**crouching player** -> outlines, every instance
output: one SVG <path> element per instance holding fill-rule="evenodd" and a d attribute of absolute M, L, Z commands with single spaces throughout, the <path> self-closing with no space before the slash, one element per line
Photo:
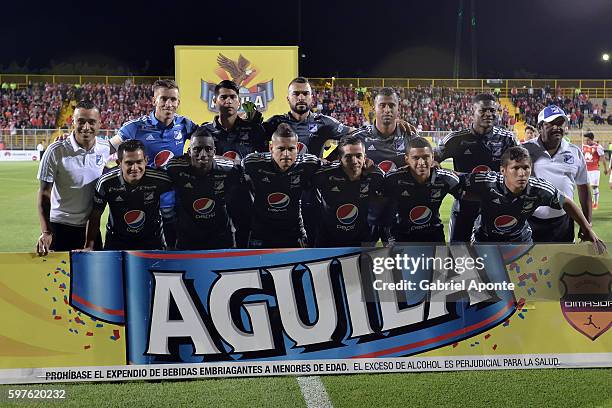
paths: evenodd
<path fill-rule="evenodd" d="M 318 170 L 313 177 L 313 183 L 321 197 L 322 210 L 315 242 L 315 247 L 325 247 L 360 246 L 371 241 L 367 217 L 369 205 L 373 201 L 380 200 L 384 172 L 372 164 L 366 168 L 366 156 L 364 143 L 359 137 L 349 135 L 342 138 L 337 147 L 341 163 L 333 163 Z"/>
<path fill-rule="evenodd" d="M 459 177 L 451 171 L 433 167 L 434 161 L 433 149 L 428 141 L 420 136 L 407 141 L 405 156 L 405 166 L 387 173 L 384 182 L 384 196 L 391 201 L 393 210 L 393 224 L 391 228 L 391 234 L 395 243 L 408 242 L 428 242 L 445 243 L 444 227 L 441 221 L 439 211 L 442 201 L 447 194 L 453 195 L 458 201 L 461 197 L 462 191 Z"/>
<path fill-rule="evenodd" d="M 233 162 L 222 157 L 215 157 L 216 152 L 214 137 L 206 127 L 200 127 L 191 137 L 191 143 L 189 149 L 189 155 L 171 159 L 167 167 L 168 175 L 172 179 L 177 199 L 176 209 L 177 213 L 177 249 L 186 250 L 204 250 L 234 248 L 234 240 L 227 208 L 227 203 L 237 187 L 244 184 L 244 176 L 239 166 L 235 166 Z M 251 202 L 244 202 L 245 207 L 250 206 Z"/>
<path fill-rule="evenodd" d="M 516 146 L 506 150 L 502 156 L 501 172 L 473 173 L 465 176 L 465 185 L 466 199 L 475 199 L 481 202 L 481 211 L 473 230 L 472 242 L 517 242 L 532 243 L 531 230 L 527 220 L 539 206 L 549 206 L 556 209 L 563 210 L 579 225 L 587 241 L 591 241 L 598 253 L 603 253 L 606 249 L 605 245 L 596 235 L 580 210 L 572 200 L 564 195 L 548 181 L 530 176 L 532 168 L 532 162 L 528 151 L 524 147 Z"/>
<path fill-rule="evenodd" d="M 118 158 L 118 166 L 100 177 L 96 186 L 94 197 L 94 206 L 87 223 L 85 250 L 93 250 L 96 236 L 100 226 L 100 219 L 108 202 L 110 210 L 107 224 L 104 250 L 159 250 L 165 248 L 165 244 L 162 221 L 160 213 L 160 196 L 171 190 L 171 181 L 164 171 L 146 167 L 147 159 L 145 155 L 145 146 L 140 140 L 132 139 L 119 145 L 117 154 Z"/>

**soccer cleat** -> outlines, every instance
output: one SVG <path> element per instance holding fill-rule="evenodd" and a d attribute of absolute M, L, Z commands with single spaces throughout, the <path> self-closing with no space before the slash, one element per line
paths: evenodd
<path fill-rule="evenodd" d="M 593 209 L 595 210 L 598 209 L 598 203 L 593 203 L 592 208 Z"/>

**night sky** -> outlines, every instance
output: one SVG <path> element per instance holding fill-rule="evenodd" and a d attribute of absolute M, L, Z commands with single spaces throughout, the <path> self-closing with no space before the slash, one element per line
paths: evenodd
<path fill-rule="evenodd" d="M 10 0 L 2 4 L 0 72 L 9 73 L 23 68 L 30 73 L 76 69 L 82 74 L 93 73 L 174 75 L 173 45 L 296 45 L 300 40 L 300 74 L 312 77 L 452 77 L 459 0 L 342 2 L 328 1 L 301 1 L 301 36 L 297 1 L 275 2 L 200 2 L 196 4 L 184 2 L 90 2 L 94 7 L 83 1 L 52 2 L 31 4 Z M 611 71 L 601 59 L 602 52 L 612 52 L 612 0 L 520 0 L 516 1 L 476 0 L 476 32 L 478 76 L 487 78 L 540 77 L 563 78 L 595 78 L 610 77 Z M 470 0 L 464 0 L 464 12 L 460 77 L 471 78 Z"/>

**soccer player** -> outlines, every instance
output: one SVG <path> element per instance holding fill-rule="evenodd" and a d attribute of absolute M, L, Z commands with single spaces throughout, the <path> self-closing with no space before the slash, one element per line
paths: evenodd
<path fill-rule="evenodd" d="M 405 162 L 404 158 L 408 141 L 414 136 L 412 131 L 404 131 L 398 122 L 399 116 L 399 95 L 391 88 L 382 88 L 374 99 L 374 104 L 376 120 L 374 125 L 369 125 L 353 133 L 364 140 L 367 156 L 385 173 L 397 168 L 404 166 Z M 375 243 L 379 238 L 384 242 L 388 241 L 390 237 L 389 225 L 393 222 L 393 212 L 388 203 L 378 202 L 369 207 L 368 219 L 371 229 L 371 238 Z"/>
<path fill-rule="evenodd" d="M 118 166 L 100 177 L 96 186 L 93 209 L 87 223 L 87 239 L 84 250 L 94 250 L 94 239 L 100 228 L 100 219 L 107 204 L 110 210 L 106 230 L 106 234 L 104 246 L 104 250 L 158 250 L 165 249 L 165 243 L 160 212 L 160 196 L 172 188 L 171 181 L 164 171 L 152 168 L 146 167 L 147 160 L 144 144 L 139 140 L 129 140 L 119 145 L 117 153 Z"/>
<path fill-rule="evenodd" d="M 567 118 L 563 110 L 553 104 L 543 109 L 538 115 L 538 125 L 539 137 L 531 140 L 521 145 L 529 151 L 531 157 L 534 176 L 548 181 L 561 191 L 566 197 L 573 197 L 576 186 L 582 212 L 589 223 L 592 215 L 592 205 L 585 160 L 580 148 L 564 140 L 564 128 L 567 122 Z M 546 206 L 542 206 L 535 211 L 529 221 L 534 242 L 574 242 L 574 223 L 565 211 Z M 580 230 L 579 237 L 583 238 L 584 232 Z"/>
<path fill-rule="evenodd" d="M 300 198 L 305 188 L 309 186 L 313 173 L 320 168 L 321 162 L 316 156 L 308 154 L 297 154 L 298 137 L 288 124 L 281 123 L 273 134 L 269 153 L 252 153 L 243 159 L 243 165 L 245 173 L 251 182 L 254 195 L 254 214 L 249 242 L 249 247 L 256 248 L 290 248 L 305 247 L 307 241 L 300 209 Z"/>
<path fill-rule="evenodd" d="M 434 161 L 433 150 L 426 138 L 417 137 L 410 140 L 406 147 L 405 160 L 406 166 L 391 171 L 385 176 L 384 185 L 384 196 L 390 199 L 393 205 L 391 234 L 395 242 L 430 242 L 445 243 L 444 227 L 440 219 L 439 209 L 443 199 L 449 193 L 457 199 L 461 199 L 462 189 L 459 177 L 451 171 L 433 167 Z"/>
<path fill-rule="evenodd" d="M 529 153 L 525 148 L 518 146 L 507 149 L 502 157 L 501 172 L 473 173 L 465 176 L 465 186 L 466 198 L 474 198 L 468 196 L 475 195 L 481 203 L 481 212 L 476 221 L 472 238 L 472 242 L 517 242 L 532 243 L 531 229 L 527 220 L 538 206 L 545 205 L 559 210 L 564 209 L 570 217 L 579 224 L 584 233 L 585 240 L 591 241 L 598 252 L 602 253 L 605 249 L 605 245 L 596 235 L 588 222 L 574 202 L 546 180 L 530 177 L 532 165 Z"/>
<path fill-rule="evenodd" d="M 105 165 L 110 156 L 110 146 L 107 141 L 96 137 L 101 125 L 99 109 L 89 101 L 79 101 L 73 115 L 74 130 L 66 139 L 51 144 L 44 154 L 39 167 L 38 176 L 40 183 L 37 201 L 41 232 L 37 242 L 37 254 L 46 255 L 49 250 L 66 251 L 83 248 L 85 242 L 87 217 L 91 211 L 95 185 L 102 173 Z M 93 246 L 97 249 L 101 248 L 102 241 L 99 232 L 93 236 Z"/>
<path fill-rule="evenodd" d="M 478 94 L 472 99 L 473 123 L 471 128 L 449 133 L 438 146 L 435 150 L 435 159 L 439 163 L 449 158 L 453 159 L 454 170 L 461 173 L 486 172 L 500 168 L 502 154 L 507 148 L 517 145 L 517 140 L 513 133 L 500 127 L 494 126 L 498 104 L 494 95 L 488 94 Z M 449 226 L 450 232 L 450 242 L 470 242 L 474 222 L 479 212 L 479 203 L 465 200 L 455 200 L 452 208 Z"/>
<path fill-rule="evenodd" d="M 197 127 L 191 120 L 176 113 L 180 103 L 180 96 L 177 84 L 171 80 L 157 80 L 153 85 L 153 97 L 154 111 L 137 119 L 126 122 L 111 140 L 111 144 L 117 149 L 122 142 L 131 139 L 137 139 L 145 144 L 145 155 L 148 159 L 147 166 L 164 169 L 171 157 L 182 156 L 184 149 L 184 144 Z M 176 214 L 174 208 L 174 194 L 171 190 L 162 197 L 161 202 L 165 239 L 170 248 L 174 247 L 176 239 Z"/>
<path fill-rule="evenodd" d="M 205 250 L 231 248 L 235 246 L 226 204 L 234 190 L 244 183 L 244 177 L 239 166 L 234 165 L 233 161 L 220 157 L 215 157 L 215 140 L 207 127 L 202 126 L 192 135 L 190 140 L 189 155 L 171 159 L 167 167 L 168 174 L 172 180 L 177 200 L 177 249 L 186 250 Z M 242 204 L 250 206 L 250 194 Z"/>
<path fill-rule="evenodd" d="M 203 125 L 211 133 L 214 140 L 216 154 L 224 156 L 239 164 L 242 158 L 251 153 L 268 151 L 268 145 L 262 125 L 258 123 L 241 119 L 238 115 L 240 105 L 239 88 L 232 80 L 223 80 L 215 86 L 215 94 L 214 101 L 220 113 L 212 121 Z M 247 184 L 241 184 L 232 195 L 232 200 L 228 204 L 231 210 L 233 223 L 236 229 L 236 246 L 240 248 L 246 248 L 248 244 L 248 239 L 252 214 L 252 203 Z"/>
<path fill-rule="evenodd" d="M 358 246 L 371 241 L 367 219 L 368 209 L 371 202 L 380 199 L 383 177 L 382 171 L 377 167 L 372 165 L 371 169 L 366 169 L 366 153 L 362 138 L 350 135 L 342 138 L 337 147 L 339 153 L 340 161 L 324 167 L 317 171 L 313 177 L 313 186 L 317 188 L 321 198 L 322 210 L 315 242 L 315 247 L 343 247 Z"/>
<path fill-rule="evenodd" d="M 588 179 L 593 191 L 593 198 L 592 209 L 598 209 L 599 193 L 599 185 L 600 175 L 599 162 L 603 159 L 604 174 L 608 175 L 608 167 L 605 156 L 603 147 L 594 141 L 594 135 L 591 131 L 584 134 L 583 153 L 587 168 Z"/>

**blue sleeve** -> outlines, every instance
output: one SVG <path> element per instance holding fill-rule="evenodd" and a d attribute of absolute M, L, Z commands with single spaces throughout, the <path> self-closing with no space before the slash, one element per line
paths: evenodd
<path fill-rule="evenodd" d="M 117 133 L 122 139 L 124 141 L 131 139 L 135 139 L 137 127 L 135 123 L 131 122 L 125 124 L 119 129 Z"/>

